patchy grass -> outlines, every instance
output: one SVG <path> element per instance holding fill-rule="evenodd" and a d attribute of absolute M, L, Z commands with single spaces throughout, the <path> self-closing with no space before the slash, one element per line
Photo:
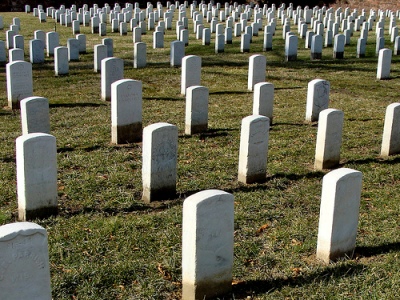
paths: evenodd
<path fill-rule="evenodd" d="M 262 53 L 267 57 L 267 80 L 275 85 L 274 124 L 271 129 L 268 159 L 268 180 L 263 184 L 242 185 L 237 182 L 237 168 L 241 119 L 252 113 L 252 93 L 247 91 L 248 57 L 262 51 L 262 35 L 253 38 L 250 53 L 239 53 L 239 38 L 225 48 L 225 53 L 215 54 L 213 45 L 203 46 L 196 40 L 190 23 L 190 43 L 185 52 L 202 57 L 202 85 L 209 87 L 209 132 L 189 137 L 184 135 L 184 98 L 180 93 L 180 69 L 169 67 L 169 43 L 176 39 L 175 30 L 165 33 L 165 49 L 152 49 L 152 35 L 149 31 L 143 38 L 147 45 L 148 68 L 133 69 L 133 46 L 130 34 L 124 37 L 108 32 L 114 41 L 114 55 L 125 60 L 124 77 L 143 81 L 143 126 L 158 122 L 168 122 L 179 126 L 179 138 L 177 199 L 148 205 L 141 201 L 141 144 L 111 145 L 110 103 L 100 101 L 100 74 L 93 73 L 93 46 L 101 42 L 101 37 L 89 33 L 89 28 L 82 26 L 82 33 L 87 34 L 88 53 L 80 56 L 80 61 L 70 63 L 70 76 L 54 77 L 53 58 L 46 58 L 45 64 L 33 66 L 34 94 L 48 98 L 50 102 L 51 133 L 57 138 L 58 156 L 59 216 L 36 222 L 48 230 L 53 294 L 54 299 L 179 299 L 181 291 L 181 235 L 182 203 L 185 197 L 201 190 L 215 188 L 233 193 L 235 197 L 235 249 L 233 294 L 225 298 L 244 299 L 305 299 L 395 299 L 399 297 L 400 283 L 399 195 L 400 168 L 398 155 L 385 159 L 379 157 L 386 105 L 399 101 L 400 80 L 399 57 L 393 56 L 391 80 L 377 81 L 374 32 L 370 32 L 366 59 L 356 59 L 356 31 L 350 46 L 346 47 L 344 60 L 332 60 L 332 48 L 324 48 L 322 61 L 309 61 L 309 50 L 303 48 L 303 40 L 299 41 L 298 61 L 285 63 L 280 24 L 274 40 L 274 51 Z M 363 172 L 363 184 L 357 245 L 354 257 L 325 267 L 315 257 L 321 184 L 324 173 L 313 171 L 313 165 L 317 126 L 304 121 L 308 82 L 318 77 L 331 82 L 330 107 L 343 110 L 345 117 L 340 165 Z M 17 213 L 15 161 L 15 140 L 21 133 L 19 112 L 7 109 L 5 70 L 3 65 L 0 69 L 0 123 L 0 224 L 15 222 Z M 15 15 L 20 17 L 25 41 L 25 53 L 28 58 L 28 42 L 36 29 L 54 30 L 54 21 L 41 24 L 33 16 L 20 13 L 2 13 L 6 27 Z M 67 38 L 73 37 L 72 30 L 58 25 L 61 45 L 66 45 Z M 0 39 L 5 41 L 5 30 L 0 32 Z M 394 48 L 388 39 L 385 45 Z"/>

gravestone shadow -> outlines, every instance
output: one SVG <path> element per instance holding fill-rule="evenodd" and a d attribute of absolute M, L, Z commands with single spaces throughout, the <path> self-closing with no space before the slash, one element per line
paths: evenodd
<path fill-rule="evenodd" d="M 350 264 L 330 266 L 322 270 L 320 270 L 307 274 L 281 278 L 265 280 L 250 280 L 233 285 L 232 294 L 238 299 L 246 299 L 247 296 L 252 295 L 258 295 L 268 293 L 270 293 L 275 290 L 279 290 L 286 287 L 299 287 L 317 283 L 320 282 L 326 282 L 334 278 L 354 277 L 360 274 L 364 271 L 365 267 L 363 264 L 356 264 L 352 263 Z"/>

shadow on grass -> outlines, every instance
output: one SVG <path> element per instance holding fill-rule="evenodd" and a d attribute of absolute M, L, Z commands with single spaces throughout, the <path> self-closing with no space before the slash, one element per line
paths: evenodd
<path fill-rule="evenodd" d="M 72 216 L 87 214 L 94 214 L 92 213 L 100 214 L 106 216 L 114 216 L 123 213 L 129 213 L 133 212 L 140 211 L 152 210 L 153 208 L 143 203 L 135 203 L 127 207 L 120 208 L 108 207 L 85 207 L 73 208 L 69 207 L 65 209 L 59 211 L 59 215 L 65 218 L 74 217 Z"/>
<path fill-rule="evenodd" d="M 332 267 L 328 267 L 323 270 L 319 270 L 311 273 L 287 278 L 281 278 L 266 280 L 250 280 L 233 285 L 233 289 L 232 291 L 235 298 L 244 299 L 248 296 L 252 295 L 265 294 L 286 287 L 298 287 L 322 282 L 326 282 L 332 278 L 340 278 L 356 276 L 365 270 L 365 266 L 360 264 L 346 264 L 344 265 L 337 265 Z"/>
<path fill-rule="evenodd" d="M 239 186 L 231 188 L 221 188 L 226 192 L 230 193 L 243 192 L 252 192 L 266 190 L 272 188 L 278 190 L 285 190 L 290 186 L 290 182 L 295 181 L 306 178 L 309 179 L 316 178 L 321 179 L 325 174 L 324 172 L 316 171 L 314 172 L 310 172 L 303 174 L 293 174 L 277 173 L 271 176 L 267 177 L 264 183 L 260 183 L 248 184 L 239 183 Z M 180 198 L 185 198 L 198 192 L 199 192 L 205 189 L 196 189 L 187 191 L 180 194 Z M 279 181 L 279 179 L 286 179 L 283 181 Z"/>
<path fill-rule="evenodd" d="M 9 157 L 0 158 L 0 162 L 1 161 L 5 163 L 15 163 L 16 159 L 16 157 L 12 156 L 7 156 Z"/>
<path fill-rule="evenodd" d="M 142 98 L 143 100 L 158 101 L 156 100 L 161 101 L 185 101 L 185 97 L 184 99 L 183 96 L 181 97 L 144 97 Z"/>
<path fill-rule="evenodd" d="M 208 128 L 206 132 L 189 135 L 184 134 L 180 135 L 179 134 L 179 138 L 188 139 L 195 137 L 198 137 L 199 140 L 205 140 L 208 138 L 212 138 L 219 137 L 228 136 L 230 131 L 234 131 L 234 129 L 226 128 Z"/>
<path fill-rule="evenodd" d="M 49 104 L 49 108 L 68 107 L 94 107 L 107 106 L 107 104 L 105 103 L 51 103 L 53 104 Z"/>
<path fill-rule="evenodd" d="M 210 95 L 229 94 L 252 94 L 252 92 L 250 91 L 215 91 L 213 92 L 209 92 Z"/>
<path fill-rule="evenodd" d="M 102 148 L 102 146 L 96 145 L 92 146 L 86 147 L 79 147 L 75 148 L 71 147 L 61 147 L 57 149 L 57 153 L 61 153 L 72 152 L 76 150 L 82 150 L 86 152 L 89 152 L 97 150 Z"/>
<path fill-rule="evenodd" d="M 356 247 L 354 256 L 357 257 L 370 257 L 375 256 L 381 254 L 385 254 L 391 252 L 400 252 L 400 242 L 395 242 L 393 243 L 387 243 L 382 245 L 376 246 L 368 246 Z"/>
<path fill-rule="evenodd" d="M 373 163 L 385 164 L 392 165 L 400 163 L 400 156 L 398 156 L 392 159 L 387 159 L 380 157 L 373 157 L 361 159 L 357 159 L 345 161 L 339 165 L 342 167 L 348 164 L 352 164 L 359 165 Z"/>

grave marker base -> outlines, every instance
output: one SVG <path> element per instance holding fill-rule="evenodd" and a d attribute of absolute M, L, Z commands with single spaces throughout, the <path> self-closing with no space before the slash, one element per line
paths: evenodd
<path fill-rule="evenodd" d="M 112 143 L 121 144 L 133 143 L 142 141 L 142 124 L 141 122 L 139 123 L 135 123 L 126 125 L 118 126 L 112 126 Z"/>

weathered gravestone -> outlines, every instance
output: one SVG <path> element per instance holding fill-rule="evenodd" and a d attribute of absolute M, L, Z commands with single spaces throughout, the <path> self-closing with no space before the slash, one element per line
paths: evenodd
<path fill-rule="evenodd" d="M 124 62 L 122 59 L 114 57 L 110 57 L 102 60 L 101 63 L 101 96 L 102 100 L 107 101 L 111 101 L 111 84 L 118 80 L 123 79 L 124 69 Z"/>
<path fill-rule="evenodd" d="M 255 84 L 266 81 L 265 80 L 266 74 L 266 58 L 264 55 L 257 54 L 250 56 L 249 60 L 248 79 L 248 91 L 252 91 Z"/>
<path fill-rule="evenodd" d="M 36 300 L 52 300 L 51 290 L 50 273 L 47 234 L 46 230 L 42 227 L 36 224 L 28 222 L 18 222 L 0 226 L 0 282 L 1 298 L 9 300 L 21 300 L 25 299 Z"/>
<path fill-rule="evenodd" d="M 61 47 L 56 47 L 54 50 L 54 65 L 55 75 L 58 76 L 63 75 L 67 75 L 69 72 L 68 53 L 68 49 L 67 47 L 59 46 Z"/>
<path fill-rule="evenodd" d="M 215 41 L 215 53 L 223 53 L 225 49 L 225 36 L 222 34 L 220 34 L 216 36 Z"/>
<path fill-rule="evenodd" d="M 101 61 L 106 58 L 107 58 L 107 46 L 102 44 L 100 44 L 94 46 L 94 72 L 100 72 L 101 70 Z"/>
<path fill-rule="evenodd" d="M 176 197 L 177 161 L 178 135 L 178 128 L 174 125 L 166 123 L 156 123 L 147 126 L 143 130 L 143 140 L 142 153 L 143 161 L 142 166 L 143 200 L 146 202 L 150 202 L 156 200 L 163 200 Z"/>
<path fill-rule="evenodd" d="M 177 67 L 182 65 L 182 60 L 185 55 L 185 47 L 184 42 L 180 41 L 174 41 L 170 43 L 170 65 L 174 67 Z"/>
<path fill-rule="evenodd" d="M 91 18 L 91 30 L 92 34 L 98 34 L 99 32 L 99 28 L 100 20 L 98 16 L 95 16 Z"/>
<path fill-rule="evenodd" d="M 32 67 L 32 64 L 27 62 L 21 61 L 16 61 L 7 64 L 6 67 L 7 84 L 8 102 L 8 106 L 13 109 L 18 109 L 20 100 L 33 95 Z"/>
<path fill-rule="evenodd" d="M 390 73 L 392 54 L 392 50 L 390 49 L 384 48 L 379 51 L 378 63 L 377 72 L 377 79 L 381 80 L 390 78 Z"/>
<path fill-rule="evenodd" d="M 357 44 L 357 58 L 361 58 L 365 57 L 366 49 L 366 39 L 360 38 L 359 37 Z"/>
<path fill-rule="evenodd" d="M 273 116 L 274 89 L 274 84 L 267 82 L 260 82 L 254 85 L 253 104 L 253 115 L 261 115 L 269 118 L 271 124 L 272 124 Z"/>
<path fill-rule="evenodd" d="M 21 35 L 20 35 L 16 34 L 18 35 L 14 35 L 13 40 L 14 38 L 13 44 L 14 42 L 14 48 L 18 48 L 24 50 L 24 37 Z"/>
<path fill-rule="evenodd" d="M 6 46 L 5 42 L 0 40 L 0 64 L 3 64 L 7 62 L 6 51 Z"/>
<path fill-rule="evenodd" d="M 258 115 L 252 115 L 242 119 L 240 142 L 240 144 L 238 174 L 238 181 L 248 184 L 258 182 L 264 182 L 266 179 L 266 171 L 268 150 L 269 130 L 270 119 L 266 117 Z"/>
<path fill-rule="evenodd" d="M 182 233 L 182 300 L 192 300 L 215 299 L 223 296 L 231 292 L 232 286 L 233 251 L 234 241 L 234 197 L 232 194 L 218 190 L 206 190 L 197 193 L 189 197 L 184 201 L 183 208 Z"/>
<path fill-rule="evenodd" d="M 109 57 L 113 57 L 113 39 L 111 38 L 106 38 L 102 39 L 102 44 L 106 45 L 107 47 L 107 56 Z"/>
<path fill-rule="evenodd" d="M 320 35 L 314 35 L 312 38 L 311 45 L 311 49 L 310 56 L 311 60 L 317 60 L 322 59 L 323 40 L 323 37 Z"/>
<path fill-rule="evenodd" d="M 22 61 L 24 60 L 24 51 L 23 49 L 15 48 L 9 50 L 9 62 Z"/>
<path fill-rule="evenodd" d="M 67 39 L 68 56 L 68 60 L 71 61 L 79 61 L 79 42 L 77 39 L 73 38 L 69 38 L 70 39 Z"/>
<path fill-rule="evenodd" d="M 31 42 L 29 43 L 30 47 L 30 61 L 32 64 L 37 63 L 44 63 L 45 59 L 44 49 L 45 45 L 43 41 L 40 39 L 34 39 L 29 41 Z"/>
<path fill-rule="evenodd" d="M 209 92 L 208 88 L 201 86 L 192 86 L 187 88 L 186 93 L 186 98 L 185 121 L 185 134 L 191 135 L 197 133 L 206 132 L 208 127 L 208 104 Z"/>
<path fill-rule="evenodd" d="M 33 96 L 24 99 L 20 101 L 22 133 L 23 135 L 31 133 L 45 133 L 49 134 L 50 132 L 49 104 L 48 100 L 46 98 Z"/>
<path fill-rule="evenodd" d="M 203 29 L 202 38 L 202 45 L 210 45 L 211 41 L 211 32 L 210 28 L 205 28 Z"/>
<path fill-rule="evenodd" d="M 112 143 L 119 144 L 138 142 L 142 141 L 142 82 L 140 81 L 128 79 L 121 79 L 111 84 L 111 103 Z"/>
<path fill-rule="evenodd" d="M 298 42 L 298 37 L 295 35 L 290 35 L 289 32 L 285 40 L 285 55 L 286 61 L 293 61 L 297 60 Z"/>
<path fill-rule="evenodd" d="M 336 36 L 335 34 L 334 41 L 333 58 L 339 59 L 343 59 L 344 58 L 345 40 L 345 36 L 342 34 L 337 34 Z"/>
<path fill-rule="evenodd" d="M 147 63 L 147 52 L 146 47 L 147 49 L 146 43 L 142 42 L 139 42 L 134 44 L 134 68 L 142 68 L 146 67 Z"/>
<path fill-rule="evenodd" d="M 13 49 L 14 47 L 14 39 L 13 37 L 17 34 L 16 32 L 11 30 L 7 30 L 6 33 L 6 43 L 7 49 Z"/>
<path fill-rule="evenodd" d="M 251 38 L 249 34 L 246 33 L 241 35 L 241 42 L 240 51 L 243 52 L 241 53 L 250 52 L 250 42 L 251 42 L 250 38 Z"/>
<path fill-rule="evenodd" d="M 76 34 L 80 34 L 80 21 L 78 20 L 74 20 L 72 23 L 72 33 L 76 35 Z"/>
<path fill-rule="evenodd" d="M 186 89 L 191 86 L 200 85 L 201 75 L 201 58 L 198 56 L 193 55 L 189 55 L 182 58 L 182 65 L 181 70 L 182 68 L 181 79 L 181 94 L 185 95 L 186 93 Z"/>
<path fill-rule="evenodd" d="M 387 107 L 386 111 L 384 127 L 382 142 L 381 151 L 381 156 L 386 157 L 400 152 L 400 103 L 392 103 Z"/>
<path fill-rule="evenodd" d="M 329 169 L 333 168 L 339 165 L 340 157 L 340 149 L 342 142 L 342 134 L 344 114 L 341 110 L 333 109 L 324 109 L 319 114 L 317 138 L 316 142 L 315 161 L 314 167 L 316 170 Z"/>
<path fill-rule="evenodd" d="M 329 102 L 330 85 L 329 81 L 324 80 L 320 79 L 314 79 L 308 83 L 307 99 L 306 112 L 306 120 L 313 122 L 318 120 L 319 114 L 324 109 L 328 108 Z"/>
<path fill-rule="evenodd" d="M 30 133 L 16 138 L 16 154 L 17 176 L 18 216 L 19 220 L 31 220 L 37 218 L 43 218 L 57 214 L 57 156 L 56 141 L 55 137 L 49 134 L 41 133 Z"/>
<path fill-rule="evenodd" d="M 317 257 L 327 263 L 338 259 L 352 256 L 355 248 L 358 223 L 360 201 L 362 181 L 362 173 L 358 171 L 346 168 L 342 168 L 330 172 L 323 177 L 319 224 L 318 228 Z"/>
<path fill-rule="evenodd" d="M 56 32 L 47 32 L 46 35 L 46 42 L 47 56 L 51 56 L 54 55 L 54 49 L 59 46 L 59 34 Z"/>
<path fill-rule="evenodd" d="M 160 31 L 156 31 L 154 32 L 153 33 L 153 49 L 162 48 L 164 48 L 164 33 Z"/>
<path fill-rule="evenodd" d="M 79 53 L 86 53 L 86 35 L 84 34 L 80 34 L 76 35 L 76 39 L 79 41 Z"/>
<path fill-rule="evenodd" d="M 102 22 L 100 23 L 99 24 L 99 36 L 106 36 L 107 34 L 107 24 Z"/>
<path fill-rule="evenodd" d="M 141 29 L 140 27 L 137 27 L 133 28 L 132 39 L 133 37 L 133 43 L 141 42 Z"/>

